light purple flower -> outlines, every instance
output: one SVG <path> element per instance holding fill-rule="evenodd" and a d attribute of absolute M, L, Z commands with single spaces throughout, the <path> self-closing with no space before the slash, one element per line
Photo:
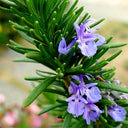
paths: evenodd
<path fill-rule="evenodd" d="M 82 74 L 79 76 L 75 76 L 77 75 L 72 76 L 73 79 L 77 81 L 78 81 L 82 82 L 78 85 L 73 82 L 72 81 L 69 87 L 69 94 L 73 94 L 72 96 L 65 100 L 68 102 L 68 107 L 67 111 L 72 114 L 77 116 L 75 117 L 77 117 L 83 114 L 84 112 L 83 118 L 86 119 L 88 125 L 89 124 L 90 124 L 91 119 L 92 121 L 96 121 L 99 117 L 102 112 L 95 104 L 92 104 L 98 102 L 101 98 L 100 90 L 98 89 L 99 88 L 94 86 L 98 84 L 97 83 L 93 83 L 85 84 L 83 77 L 85 76 L 88 80 L 92 80 L 91 79 L 87 74 Z"/>
<path fill-rule="evenodd" d="M 101 93 L 98 87 L 92 87 L 91 89 L 87 89 L 86 91 L 87 101 L 90 103 L 95 103 L 99 101 L 102 97 L 101 98 Z"/>
<path fill-rule="evenodd" d="M 119 78 L 118 80 L 117 77 L 114 81 L 114 85 L 115 84 L 119 86 L 120 84 Z"/>
<path fill-rule="evenodd" d="M 90 125 L 90 121 L 92 120 L 92 121 L 96 122 L 96 121 L 99 117 L 101 113 L 103 113 L 103 111 L 102 111 L 94 104 L 86 104 L 84 110 L 83 119 L 85 119 L 87 124 Z"/>
<path fill-rule="evenodd" d="M 103 44 L 104 42 L 105 44 L 105 38 L 102 36 L 98 34 L 93 34 L 95 35 L 95 39 L 99 39 L 96 43 L 97 46 L 99 46 Z"/>
<path fill-rule="evenodd" d="M 87 23 L 92 20 L 87 20 L 83 25 L 82 22 L 80 26 L 75 23 L 74 22 L 74 26 L 76 30 L 77 36 L 76 35 L 77 40 L 79 43 L 78 47 L 80 48 L 82 54 L 85 56 L 89 57 L 95 55 L 97 50 L 97 46 L 99 46 L 103 44 L 104 42 L 105 44 L 105 38 L 98 34 L 94 34 L 95 31 L 92 31 L 89 27 Z M 95 40 L 97 39 L 99 39 L 96 43 Z"/>
<path fill-rule="evenodd" d="M 79 86 L 79 91 L 83 97 L 83 95 L 86 95 L 87 97 L 90 96 L 86 94 L 89 94 L 86 92 L 92 91 L 90 90 L 91 86 L 93 89 L 93 86 L 97 85 L 97 83 L 92 83 L 86 84 L 82 82 Z"/>
<path fill-rule="evenodd" d="M 81 74 L 80 76 L 74 75 L 71 77 L 74 79 L 78 81 L 79 81 L 83 82 L 83 78 L 84 76 L 89 80 L 91 81 L 91 78 L 89 78 L 93 76 L 92 75 L 87 73 L 85 74 Z"/>
<path fill-rule="evenodd" d="M 75 115 L 77 116 L 75 117 L 77 117 L 83 114 L 84 110 L 85 103 L 87 103 L 87 102 L 81 95 L 77 94 L 73 95 L 67 99 L 65 100 L 70 103 L 68 103 L 68 107 L 67 111 L 72 114 Z"/>
<path fill-rule="evenodd" d="M 67 47 L 66 41 L 64 37 L 62 37 L 62 39 L 59 44 L 58 51 L 59 53 L 64 54 L 68 54 L 70 50 L 74 45 L 76 42 L 75 38 Z"/>
<path fill-rule="evenodd" d="M 125 120 L 125 116 L 127 112 L 126 111 L 123 107 L 119 106 L 115 106 L 112 108 L 108 108 L 108 111 L 107 111 L 110 116 L 116 121 L 124 121 Z"/>
<path fill-rule="evenodd" d="M 93 99 L 96 99 L 97 98 L 96 102 L 98 100 L 100 96 L 99 97 L 100 93 L 100 92 L 98 88 L 97 87 L 95 88 L 90 90 L 91 86 L 93 88 L 93 86 L 97 85 L 97 83 L 93 83 L 85 84 L 83 80 L 79 85 L 74 84 L 76 83 L 71 82 L 71 83 L 68 90 L 69 92 L 69 94 L 76 94 L 77 93 L 83 96 L 83 95 L 90 96 L 89 100 L 90 99 L 91 99 L 94 97 L 91 98 L 90 94 L 93 95 L 91 94 L 95 93 L 94 96 L 96 94 L 98 96 Z M 87 94 L 86 92 L 87 90 Z"/>
<path fill-rule="evenodd" d="M 91 79 L 88 75 L 84 74 L 82 74 L 79 76 L 73 75 L 72 78 L 76 80 L 82 82 L 78 85 L 77 85 L 74 83 L 72 81 L 69 87 L 69 94 L 76 94 L 77 92 L 83 96 L 84 95 L 86 95 L 86 91 L 88 90 L 88 93 L 91 93 L 91 91 L 89 91 L 91 87 L 95 86 L 96 84 L 97 86 L 97 83 L 93 83 L 85 84 L 83 77 L 85 77 L 83 76 L 87 77 L 88 80 L 92 80 Z M 94 91 L 96 94 L 96 90 L 98 95 L 99 93 L 98 94 L 99 91 L 97 87 L 95 92 L 93 88 L 92 91 Z"/>
<path fill-rule="evenodd" d="M 72 81 L 68 89 L 70 95 L 71 94 L 76 94 L 78 89 L 78 86 L 74 83 Z"/>
<path fill-rule="evenodd" d="M 77 46 L 81 49 L 81 53 L 85 56 L 89 57 L 95 55 L 97 50 L 97 47 L 95 42 L 93 41 L 89 41 L 85 43 L 81 43 Z"/>

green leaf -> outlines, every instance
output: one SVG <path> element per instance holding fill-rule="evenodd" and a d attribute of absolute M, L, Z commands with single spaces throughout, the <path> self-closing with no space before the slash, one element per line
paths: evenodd
<path fill-rule="evenodd" d="M 58 66 L 59 67 L 63 70 L 64 67 L 63 66 L 57 57 L 54 58 L 55 62 Z"/>
<path fill-rule="evenodd" d="M 35 45 L 34 39 L 29 36 L 23 32 L 18 30 L 19 34 L 27 41 L 32 44 Z"/>
<path fill-rule="evenodd" d="M 89 67 L 98 61 L 108 50 L 107 47 L 106 49 L 98 50 L 96 54 L 97 55 L 95 55 L 88 60 L 86 60 L 83 64 L 85 68 L 85 69 Z"/>
<path fill-rule="evenodd" d="M 106 49 L 98 50 L 96 55 L 94 55 L 94 58 L 93 56 L 95 63 L 97 59 L 97 62 L 108 50 L 108 48 L 104 48 Z M 94 64 L 94 63 L 93 62 L 93 64 Z"/>
<path fill-rule="evenodd" d="M 56 77 L 47 77 L 47 78 L 36 87 L 35 87 L 28 97 L 26 98 L 23 104 L 24 107 L 26 107 L 32 103 L 45 89 L 51 84 L 55 81 Z"/>
<path fill-rule="evenodd" d="M 104 82 L 97 81 L 93 81 L 94 84 L 94 82 L 99 83 L 96 85 L 100 88 L 109 89 L 121 92 L 128 93 L 128 89 L 127 88 L 115 85 L 106 83 Z"/>
<path fill-rule="evenodd" d="M 82 128 L 83 124 L 85 128 L 86 127 L 87 127 L 85 124 L 85 120 L 77 120 L 76 122 L 75 120 L 75 124 L 73 121 L 72 126 L 71 128 Z"/>
<path fill-rule="evenodd" d="M 47 34 L 43 34 L 42 36 L 47 45 L 49 46 L 50 43 L 46 35 Z"/>
<path fill-rule="evenodd" d="M 30 29 L 29 32 L 31 36 L 32 37 L 36 39 L 37 40 L 41 41 L 42 43 L 43 39 L 38 33 L 36 33 L 35 29 Z"/>
<path fill-rule="evenodd" d="M 1 7 L 0 6 L 0 10 L 8 12 L 11 12 L 11 10 L 7 8 Z"/>
<path fill-rule="evenodd" d="M 56 22 L 59 23 L 59 22 L 62 18 L 62 16 L 65 10 L 69 4 L 70 2 L 69 1 L 65 1 L 60 8 L 61 8 L 61 9 L 57 16 Z"/>
<path fill-rule="evenodd" d="M 21 47 L 23 46 L 19 44 L 12 40 L 9 40 L 11 44 L 18 47 L 18 46 Z"/>
<path fill-rule="evenodd" d="M 128 107 L 128 101 L 126 100 L 115 100 L 115 101 L 118 105 L 126 107 L 127 105 Z"/>
<path fill-rule="evenodd" d="M 70 13 L 71 13 L 75 10 L 74 9 L 76 6 L 78 2 L 78 0 L 75 0 L 75 1 L 71 7 L 68 11 L 64 16 L 65 19 Z"/>
<path fill-rule="evenodd" d="M 111 79 L 115 74 L 114 70 L 110 70 L 112 71 L 106 72 L 103 74 L 103 79 L 108 80 L 108 81 L 111 80 Z"/>
<path fill-rule="evenodd" d="M 128 122 L 127 120 L 124 121 L 120 123 L 127 124 L 127 127 L 123 127 L 126 128 L 128 128 Z M 121 128 L 122 128 L 122 127 L 121 126 Z"/>
<path fill-rule="evenodd" d="M 29 21 L 28 20 L 28 19 L 24 17 L 27 17 L 23 15 L 25 14 L 21 14 L 19 13 L 20 16 L 23 16 L 21 18 L 25 24 L 29 27 L 33 28 L 33 24 Z M 17 11 L 17 13 L 18 13 L 18 12 Z"/>
<path fill-rule="evenodd" d="M 57 89 L 58 90 L 52 89 L 47 89 L 43 92 L 47 92 L 56 94 L 60 95 L 65 96 L 65 91 L 64 91 Z"/>
<path fill-rule="evenodd" d="M 99 99 L 99 104 L 106 105 L 112 104 L 112 101 L 108 100 L 101 99 L 100 101 Z"/>
<path fill-rule="evenodd" d="M 45 78 L 43 77 L 24 77 L 25 80 L 32 81 L 45 80 Z"/>
<path fill-rule="evenodd" d="M 70 65 L 71 61 L 71 57 L 72 58 L 74 53 L 77 48 L 79 43 L 77 41 L 75 44 L 71 49 L 67 55 L 68 55 L 65 59 L 65 63 L 66 63 L 65 67 L 71 66 Z"/>
<path fill-rule="evenodd" d="M 114 38 L 112 36 L 110 37 L 106 40 L 106 44 L 107 44 Z"/>
<path fill-rule="evenodd" d="M 111 61 L 121 54 L 122 52 L 122 50 L 119 51 L 109 58 L 106 60 L 110 62 Z"/>
<path fill-rule="evenodd" d="M 57 67 L 55 67 L 57 66 L 53 64 L 55 63 L 53 63 L 46 58 L 45 58 L 40 54 L 42 53 L 36 52 L 27 52 L 29 53 L 25 53 L 25 57 L 32 59 L 40 63 L 41 63 L 46 66 L 54 70 L 56 70 Z"/>
<path fill-rule="evenodd" d="M 94 75 L 98 75 L 106 73 L 109 73 L 115 71 L 117 69 L 114 67 L 111 69 L 106 69 L 99 71 L 93 71 L 95 72 L 90 71 L 87 73 Z"/>
<path fill-rule="evenodd" d="M 104 122 L 106 125 L 107 121 L 101 114 L 100 116 L 100 120 Z"/>
<path fill-rule="evenodd" d="M 57 99 L 56 102 L 61 103 L 62 103 L 62 104 L 67 106 L 68 104 L 69 103 L 64 100 L 66 99 Z"/>
<path fill-rule="evenodd" d="M 36 72 L 37 73 L 43 73 L 39 75 L 41 75 L 45 74 L 50 75 L 56 75 L 56 74 L 52 72 L 42 71 L 37 69 Z"/>
<path fill-rule="evenodd" d="M 13 50 L 19 53 L 24 54 L 25 54 L 25 51 L 17 48 L 16 47 L 9 44 L 7 44 L 8 47 Z"/>
<path fill-rule="evenodd" d="M 17 46 L 14 47 L 25 51 L 26 52 L 30 52 L 28 51 L 32 52 L 31 51 L 35 52 L 39 52 L 39 51 L 35 49 L 28 48 L 21 46 L 23 47 Z"/>
<path fill-rule="evenodd" d="M 49 108 L 48 106 L 45 110 L 44 108 L 40 113 L 37 114 L 40 115 L 47 112 L 56 108 L 61 107 L 64 105 L 62 104 L 52 104 L 54 105 L 49 105 Z"/>
<path fill-rule="evenodd" d="M 29 32 L 29 29 L 27 29 L 23 26 L 13 22 L 14 21 L 9 20 L 9 24 L 10 22 L 13 26 L 15 28 L 18 30 L 25 32 Z"/>
<path fill-rule="evenodd" d="M 16 4 L 15 3 L 8 0 L 0 0 L 2 2 L 10 6 L 16 6 Z"/>
<path fill-rule="evenodd" d="M 22 1 L 20 0 L 9 0 L 15 3 L 19 8 L 26 9 L 26 8 Z"/>
<path fill-rule="evenodd" d="M 42 33 L 41 28 L 39 22 L 40 21 L 35 21 L 34 25 L 35 31 L 41 38 L 42 34 L 41 31 Z"/>
<path fill-rule="evenodd" d="M 64 35 L 60 34 L 57 39 L 57 41 L 55 45 L 55 48 L 58 49 L 58 46 L 63 36 Z"/>
<path fill-rule="evenodd" d="M 84 70 L 82 69 L 83 65 L 81 63 L 81 65 L 68 69 L 66 69 L 65 73 L 68 74 L 73 74 L 84 73 Z"/>
<path fill-rule="evenodd" d="M 104 105 L 104 108 L 105 112 L 104 110 L 105 116 L 106 118 L 108 116 L 107 109 L 107 105 Z"/>
<path fill-rule="evenodd" d="M 64 123 L 57 123 L 49 125 L 52 127 L 60 127 L 58 128 L 62 127 L 62 124 Z"/>
<path fill-rule="evenodd" d="M 80 22 L 79 25 L 82 23 L 83 23 L 87 20 L 87 16 L 90 14 L 86 13 Z"/>
<path fill-rule="evenodd" d="M 71 122 L 72 116 L 71 114 L 67 114 L 64 121 L 62 128 L 69 128 Z"/>
<path fill-rule="evenodd" d="M 111 44 L 104 44 L 100 46 L 98 46 L 98 49 L 110 48 L 114 48 L 121 47 L 127 45 L 127 43 L 115 43 Z"/>
<path fill-rule="evenodd" d="M 106 60 L 104 60 L 95 65 L 90 67 L 87 69 L 88 71 L 90 70 L 93 71 L 91 70 L 96 70 L 101 68 L 108 64 L 109 62 Z"/>
<path fill-rule="evenodd" d="M 39 46 L 42 56 L 45 56 L 43 57 L 47 58 L 48 61 L 52 61 L 52 62 L 55 66 L 56 64 L 53 59 L 46 50 L 46 46 L 45 48 L 41 43 Z"/>
<path fill-rule="evenodd" d="M 56 11 L 57 7 L 58 7 L 62 0 L 57 0 L 57 2 L 54 4 L 54 6 L 50 9 L 50 12 L 48 12 L 48 15 L 45 14 L 44 16 L 46 15 L 46 17 L 43 18 L 49 19 L 53 12 Z M 44 9 L 45 9 L 45 8 Z M 45 10 L 44 10 L 45 11 Z M 45 13 L 45 12 L 44 12 Z M 48 18 L 47 18 L 48 17 Z"/>
<path fill-rule="evenodd" d="M 38 62 L 28 58 L 19 58 L 17 59 L 13 59 L 13 62 L 28 62 L 32 63 L 36 63 Z"/>
<path fill-rule="evenodd" d="M 31 26 L 29 27 L 33 27 L 33 25 L 30 25 L 31 23 L 30 17 L 28 12 L 23 10 L 23 13 L 22 11 L 15 8 L 11 6 L 10 8 L 12 13 L 16 15 L 16 17 L 17 17 L 22 20 L 25 21 L 26 25 Z"/>
<path fill-rule="evenodd" d="M 34 4 L 32 0 L 26 0 L 26 4 L 29 11 L 33 18 L 39 20 L 39 17 L 34 6 Z"/>
<path fill-rule="evenodd" d="M 98 21 L 91 25 L 90 24 L 90 28 L 92 28 L 96 26 L 105 20 L 106 19 L 102 19 Z"/>
<path fill-rule="evenodd" d="M 81 8 L 77 10 L 70 20 L 68 22 L 66 25 L 66 26 L 63 33 L 64 35 L 65 36 L 66 36 L 66 32 L 69 32 L 70 35 L 72 31 L 73 33 L 74 26 L 73 28 L 73 24 L 78 18 L 83 11 L 84 9 L 84 7 L 81 7 Z M 72 35 L 71 34 L 71 36 L 72 36 Z"/>

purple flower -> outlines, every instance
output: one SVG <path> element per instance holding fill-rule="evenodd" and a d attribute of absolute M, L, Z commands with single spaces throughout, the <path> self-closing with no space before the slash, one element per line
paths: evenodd
<path fill-rule="evenodd" d="M 87 23 L 92 20 L 87 20 L 83 25 L 82 22 L 80 26 L 75 23 L 74 24 L 75 30 L 76 28 L 77 37 L 76 37 L 78 42 L 79 42 L 78 48 L 79 47 L 80 49 L 82 54 L 85 56 L 89 57 L 95 55 L 95 54 L 97 50 L 97 46 L 99 46 L 104 43 L 105 43 L 105 38 L 98 34 L 94 34 L 95 31 L 92 31 L 89 27 Z M 97 39 L 99 39 L 96 43 L 95 40 Z"/>
<path fill-rule="evenodd" d="M 74 75 L 71 77 L 74 79 L 78 81 L 79 81 L 83 82 L 83 78 L 84 76 L 89 80 L 91 81 L 91 78 L 89 78 L 93 76 L 92 75 L 87 73 L 85 74 L 81 74 L 80 76 Z"/>
<path fill-rule="evenodd" d="M 96 103 L 97 102 L 102 98 L 100 93 L 101 93 L 99 89 L 97 88 L 99 87 L 92 87 L 91 89 L 87 89 L 86 91 L 87 101 L 90 103 Z"/>
<path fill-rule="evenodd" d="M 100 89 L 99 91 L 98 87 L 93 87 L 98 84 L 97 83 L 93 83 L 85 84 L 83 77 L 85 76 L 89 80 L 91 80 L 90 77 L 87 76 L 87 74 L 82 74 L 79 76 L 77 76 L 75 75 L 71 77 L 76 80 L 82 82 L 78 85 L 72 82 L 71 83 L 69 87 L 69 94 L 73 94 L 72 96 L 65 100 L 68 102 L 68 107 L 67 111 L 72 114 L 77 116 L 75 117 L 77 117 L 83 114 L 83 118 L 86 119 L 88 125 L 89 124 L 90 124 L 91 119 L 92 121 L 96 121 L 99 117 L 102 112 L 95 104 L 92 104 L 98 102 L 101 98 Z"/>
<path fill-rule="evenodd" d="M 97 83 L 94 83 L 86 84 L 82 82 L 79 86 L 79 90 L 82 96 L 85 95 L 88 97 L 90 95 L 86 95 L 89 93 L 86 93 L 92 90 L 90 90 L 91 86 L 93 89 L 93 86 L 97 85 Z"/>
<path fill-rule="evenodd" d="M 83 74 L 79 76 L 73 75 L 72 78 L 76 80 L 82 82 L 78 85 L 77 85 L 74 83 L 72 81 L 69 87 L 69 94 L 73 94 L 77 93 L 77 92 L 83 96 L 84 95 L 86 95 L 86 91 L 89 93 L 87 93 L 89 97 L 89 94 L 93 94 L 94 93 L 99 94 L 98 96 L 97 94 L 97 98 L 99 98 L 99 97 L 100 93 L 99 89 L 97 87 L 93 89 L 90 90 L 90 88 L 96 85 L 97 85 L 97 83 L 93 83 L 85 84 L 83 77 L 83 76 L 87 77 L 88 80 L 91 80 L 89 76 L 85 74 Z M 97 91 L 94 91 L 95 90 Z"/>
<path fill-rule="evenodd" d="M 70 95 L 71 94 L 76 94 L 78 89 L 78 86 L 74 83 L 72 81 L 68 89 Z"/>
<path fill-rule="evenodd" d="M 117 77 L 114 81 L 114 85 L 115 84 L 119 86 L 120 84 L 119 78 L 118 80 Z"/>
<path fill-rule="evenodd" d="M 68 54 L 70 50 L 74 45 L 76 42 L 76 40 L 73 40 L 67 47 L 66 42 L 66 41 L 64 37 L 62 37 L 62 41 L 61 39 L 58 49 L 58 52 L 62 54 Z"/>
<path fill-rule="evenodd" d="M 90 121 L 92 120 L 92 121 L 96 122 L 96 121 L 99 117 L 101 113 L 103 113 L 103 111 L 102 111 L 94 104 L 86 104 L 84 110 L 83 119 L 85 119 L 87 124 L 90 125 Z"/>
<path fill-rule="evenodd" d="M 105 44 L 105 38 L 102 36 L 98 34 L 93 34 L 95 35 L 95 39 L 99 39 L 96 43 L 97 46 L 99 46 L 103 44 L 104 42 Z"/>
<path fill-rule="evenodd" d="M 95 55 L 97 50 L 97 47 L 94 41 L 89 41 L 85 43 L 81 43 L 77 46 L 81 49 L 81 53 L 85 56 L 89 57 Z"/>
<path fill-rule="evenodd" d="M 112 108 L 108 108 L 108 111 L 107 111 L 110 116 L 116 121 L 124 121 L 125 120 L 125 116 L 127 112 L 126 111 L 123 107 L 119 106 L 115 106 Z"/>
<path fill-rule="evenodd" d="M 75 115 L 77 116 L 75 117 L 77 117 L 83 114 L 84 110 L 85 103 L 87 103 L 87 102 L 81 95 L 77 94 L 73 95 L 67 99 L 65 100 L 70 103 L 68 103 L 68 107 L 67 111 L 72 114 Z"/>
<path fill-rule="evenodd" d="M 95 98 L 94 99 L 95 100 L 97 98 L 96 102 L 100 97 L 100 92 L 98 88 L 96 86 L 94 89 L 90 89 L 91 87 L 94 88 L 92 87 L 98 84 L 96 83 L 85 84 L 83 80 L 79 85 L 74 84 L 76 83 L 71 82 L 71 83 L 68 90 L 69 92 L 69 94 L 74 94 L 78 93 L 83 96 L 84 95 L 91 97 L 89 99 Z M 96 94 L 97 96 L 94 98 L 95 97 L 92 96 Z M 95 94 L 93 94 L 94 92 Z"/>

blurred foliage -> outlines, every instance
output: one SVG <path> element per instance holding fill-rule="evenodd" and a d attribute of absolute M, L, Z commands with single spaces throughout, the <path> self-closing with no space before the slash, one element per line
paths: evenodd
<path fill-rule="evenodd" d="M 128 59 L 126 60 L 125 60 L 123 65 L 126 71 L 127 70 L 128 72 Z"/>
<path fill-rule="evenodd" d="M 49 125 L 49 124 L 51 124 L 46 122 L 52 122 L 52 123 L 58 121 L 57 123 L 61 122 L 61 120 L 57 118 L 53 117 L 46 113 L 40 116 L 37 116 L 37 114 L 40 110 L 40 108 L 35 104 L 39 102 L 38 101 L 28 107 L 24 108 L 23 107 L 16 104 L 12 104 L 11 106 L 6 106 L 6 99 L 4 95 L 0 93 L 0 128 L 50 128 Z"/>
<path fill-rule="evenodd" d="M 15 29 L 11 26 L 10 25 L 8 21 L 10 20 L 8 19 L 11 19 L 16 21 L 19 20 L 15 17 L 6 12 L 5 14 L 5 12 L 0 10 L 0 49 L 3 48 L 1 47 L 5 45 L 3 44 L 6 44 L 9 40 L 9 38 L 11 38 L 15 40 L 16 36 L 17 38 L 17 33 L 16 29 Z M 6 5 L 1 2 L 0 1 L 0 5 L 6 7 L 8 6 Z"/>
<path fill-rule="evenodd" d="M 101 26 L 101 28 L 98 32 L 98 33 L 103 35 L 104 37 L 108 38 L 110 34 L 111 35 L 113 36 L 113 38 L 110 43 L 116 43 L 123 42 L 127 42 L 128 38 L 128 23 L 126 23 L 118 21 L 112 20 L 108 20 L 108 22 L 107 20 L 103 26 Z M 108 54 L 115 53 L 117 49 L 110 49 L 108 52 Z M 118 49 L 120 49 L 119 47 Z"/>
<path fill-rule="evenodd" d="M 121 41 L 119 40 L 123 41 L 127 41 L 128 39 L 128 23 L 124 23 L 119 21 L 108 21 L 101 27 L 103 28 L 99 30 L 99 33 L 106 37 L 110 37 L 108 36 L 110 35 L 114 36 L 113 41 L 112 39 L 111 43 L 117 43 Z"/>

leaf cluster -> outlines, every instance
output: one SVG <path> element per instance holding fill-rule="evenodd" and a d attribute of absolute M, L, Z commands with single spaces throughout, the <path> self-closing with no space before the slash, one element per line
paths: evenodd
<path fill-rule="evenodd" d="M 2 2 L 8 5 L 8 8 L 0 7 L 0 9 L 11 13 L 20 19 L 21 22 L 9 21 L 12 26 L 17 29 L 20 35 L 31 44 L 35 46 L 35 49 L 26 47 L 18 44 L 14 41 L 10 40 L 10 44 L 8 44 L 8 47 L 17 52 L 24 55 L 26 57 L 19 59 L 15 59 L 14 62 L 24 62 L 39 63 L 46 66 L 52 70 L 53 70 L 53 73 L 49 72 L 45 72 L 40 70 L 36 70 L 36 74 L 39 76 L 33 77 L 25 77 L 26 80 L 37 82 L 39 84 L 33 90 L 27 98 L 24 103 L 24 107 L 30 105 L 40 94 L 44 93 L 46 97 L 48 97 L 50 102 L 56 94 L 57 96 L 55 102 L 54 102 L 47 106 L 39 114 L 47 112 L 54 109 L 53 114 L 57 112 L 55 111 L 60 111 L 60 117 L 65 118 L 64 122 L 53 126 L 62 126 L 63 128 L 67 128 L 72 126 L 74 128 L 86 126 L 85 121 L 78 118 L 74 117 L 66 112 L 67 106 L 67 102 L 65 102 L 65 98 L 69 96 L 68 92 L 68 88 L 70 84 L 72 74 L 73 75 L 78 75 L 82 74 L 87 73 L 91 74 L 94 78 L 97 77 L 99 78 L 98 81 L 94 81 L 99 84 L 97 86 L 102 90 L 107 90 L 109 89 L 121 92 L 128 93 L 128 89 L 111 84 L 108 84 L 103 81 L 107 80 L 112 81 L 115 73 L 114 72 L 116 68 L 114 67 L 110 69 L 106 69 L 100 70 L 105 66 L 111 61 L 117 57 L 122 51 L 121 49 L 116 53 L 105 60 L 101 60 L 101 58 L 109 49 L 114 48 L 120 47 L 126 45 L 126 43 L 110 44 L 109 43 L 113 37 L 107 38 L 106 43 L 98 47 L 97 53 L 92 57 L 88 57 L 84 56 L 79 52 L 78 47 L 78 42 L 73 46 L 68 54 L 59 55 L 58 50 L 58 46 L 62 38 L 64 36 L 68 45 L 72 40 L 72 39 L 76 34 L 73 24 L 74 22 L 78 22 L 79 25 L 84 22 L 91 17 L 87 12 L 80 21 L 79 18 L 85 7 L 78 8 L 77 6 L 78 0 L 76 0 L 70 8 L 68 8 L 69 4 L 70 4 L 70 0 L 22 0 L 24 1 L 18 0 L 0 0 Z M 102 100 L 98 103 L 105 108 L 105 115 L 100 117 L 100 121 L 105 123 L 109 127 L 110 127 L 107 121 L 107 106 L 112 103 L 109 101 Z M 90 29 L 94 27 L 101 23 L 105 19 L 101 19 L 95 23 L 90 25 Z M 118 100 L 117 103 L 122 106 L 128 104 L 125 100 Z M 92 123 L 89 127 L 92 127 L 97 124 Z M 50 97 L 50 93 L 54 94 L 52 98 Z M 103 79 L 100 79 L 101 73 Z"/>

